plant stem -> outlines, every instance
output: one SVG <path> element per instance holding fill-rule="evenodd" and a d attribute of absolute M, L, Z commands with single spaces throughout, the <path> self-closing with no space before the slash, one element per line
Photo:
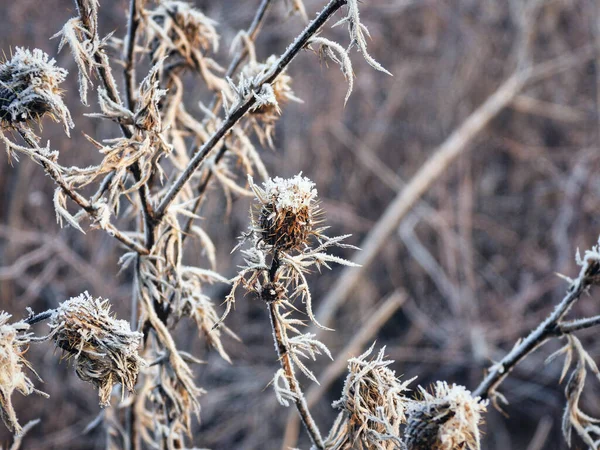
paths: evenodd
<path fill-rule="evenodd" d="M 137 32 L 139 24 L 138 7 L 138 0 L 131 0 L 128 21 L 127 35 L 124 42 L 124 56 L 125 66 L 124 70 L 125 86 L 125 93 L 126 107 L 131 111 L 133 111 L 135 104 L 135 68 L 134 51 L 137 38 Z"/>
<path fill-rule="evenodd" d="M 324 444 L 320 432 L 309 411 L 306 401 L 294 372 L 293 365 L 286 345 L 284 341 L 284 331 L 279 321 L 279 308 L 280 304 L 277 302 L 270 302 L 268 306 L 275 344 L 281 365 L 284 371 L 291 390 L 295 395 L 294 401 L 302 421 L 314 445 L 319 449 L 325 449 Z"/>
<path fill-rule="evenodd" d="M 103 84 L 110 99 L 116 103 L 122 105 L 122 101 L 119 95 L 115 80 L 107 57 L 98 43 L 97 50 L 93 55 L 96 63 L 96 71 Z M 150 202 L 148 186 L 145 184 L 140 187 L 139 194 L 142 210 L 144 217 L 145 247 L 150 250 L 154 244 L 155 239 L 154 234 L 154 230 L 158 221 L 154 221 L 154 212 Z M 86 8 L 86 2 L 83 0 L 75 0 L 76 5 L 83 25 L 93 37 L 94 40 L 99 40 L 94 19 Z M 130 168 L 136 182 L 139 182 L 141 178 L 141 170 L 139 165 L 136 161 Z M 119 124 L 124 136 L 127 138 L 132 138 L 132 132 L 125 124 Z M 110 181 L 102 185 L 107 185 Z"/>
<path fill-rule="evenodd" d="M 571 307 L 580 297 L 586 287 L 583 281 L 578 279 L 572 285 L 563 299 L 549 316 L 519 344 L 514 347 L 501 361 L 493 365 L 489 373 L 485 378 L 473 392 L 474 397 L 488 398 L 504 380 L 519 362 L 523 360 L 527 355 L 534 351 L 552 337 L 563 335 L 562 334 L 559 323 L 563 316 L 568 312 Z"/>

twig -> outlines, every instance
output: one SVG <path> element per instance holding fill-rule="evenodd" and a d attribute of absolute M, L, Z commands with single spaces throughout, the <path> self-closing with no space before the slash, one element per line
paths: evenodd
<path fill-rule="evenodd" d="M 137 35 L 138 26 L 139 26 L 138 0 L 131 0 L 128 21 L 127 35 L 124 44 L 124 56 L 125 66 L 124 70 L 125 86 L 125 93 L 126 107 L 131 111 L 133 111 L 135 103 L 135 67 L 134 52 Z"/>
<path fill-rule="evenodd" d="M 572 321 L 559 323 L 559 326 L 557 330 L 557 335 L 563 335 L 600 325 L 600 315 L 593 317 L 575 320 Z"/>
<path fill-rule="evenodd" d="M 493 365 L 489 373 L 485 378 L 473 392 L 473 396 L 478 396 L 482 398 L 487 398 L 508 375 L 520 361 L 544 343 L 550 338 L 561 334 L 559 322 L 569 309 L 579 298 L 586 288 L 584 282 L 578 281 L 572 285 L 564 298 L 550 315 L 532 332 L 521 342 L 517 345 L 499 362 Z"/>
<path fill-rule="evenodd" d="M 27 318 L 22 321 L 28 324 L 32 325 L 48 319 L 50 318 L 55 311 L 55 310 L 52 309 L 38 314 L 32 314 Z"/>
<path fill-rule="evenodd" d="M 279 312 L 279 302 L 271 302 L 268 306 L 275 344 L 280 361 L 291 390 L 295 395 L 294 402 L 303 423 L 314 445 L 319 449 L 325 449 L 321 435 L 315 422 L 310 413 L 303 394 L 300 388 L 299 383 L 295 375 L 292 363 L 286 346 L 283 341 L 281 325 L 278 320 Z"/>
<path fill-rule="evenodd" d="M 253 95 L 245 99 L 231 112 L 222 124 L 198 150 L 191 159 L 187 167 L 174 182 L 156 209 L 155 220 L 160 221 L 165 214 L 166 210 L 213 149 L 232 128 L 255 104 L 257 100 Z M 348 2 L 346 0 L 331 0 L 318 16 L 314 19 L 287 49 L 268 73 L 255 83 L 258 90 L 262 85 L 272 83 L 283 71 L 304 47 L 313 35 L 317 33 L 320 29 L 335 12 Z"/>

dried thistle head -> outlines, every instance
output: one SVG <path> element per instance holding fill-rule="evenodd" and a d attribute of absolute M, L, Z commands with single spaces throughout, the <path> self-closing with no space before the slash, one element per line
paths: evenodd
<path fill-rule="evenodd" d="M 408 409 L 408 419 L 405 431 L 405 440 L 408 450 L 444 450 L 467 449 L 471 450 L 480 449 L 480 437 L 479 426 L 482 421 L 482 415 L 486 410 L 488 401 L 483 401 L 478 397 L 472 397 L 470 392 L 463 387 L 455 384 L 449 385 L 445 382 L 438 381 L 434 386 L 431 394 L 421 387 L 419 387 L 423 397 L 421 401 L 411 403 Z"/>
<path fill-rule="evenodd" d="M 145 364 L 138 354 L 138 350 L 143 334 L 131 331 L 128 321 L 116 319 L 111 313 L 108 300 L 93 298 L 86 292 L 79 296 L 64 302 L 57 308 L 50 320 L 49 325 L 52 329 L 51 337 L 54 339 L 56 346 L 64 351 L 66 356 L 74 359 L 76 372 L 80 379 L 94 384 L 99 390 L 100 406 L 109 406 L 112 388 L 118 382 L 131 393 L 134 389 L 140 368 Z"/>
<path fill-rule="evenodd" d="M 16 390 L 25 395 L 29 395 L 34 392 L 46 395 L 35 389 L 31 380 L 27 377 L 23 371 L 23 366 L 32 370 L 30 364 L 22 357 L 26 350 L 22 347 L 28 345 L 30 335 L 22 333 L 29 329 L 29 325 L 23 322 L 19 322 L 11 324 L 7 323 L 11 315 L 5 312 L 0 312 L 0 415 L 7 428 L 16 434 L 20 434 L 22 429 L 18 422 L 11 400 L 12 393 Z"/>
<path fill-rule="evenodd" d="M 165 95 L 167 91 L 160 88 L 159 75 L 159 69 L 162 63 L 157 63 L 151 70 L 147 76 L 140 85 L 138 107 L 133 118 L 135 126 L 141 130 L 162 132 L 160 102 Z"/>
<path fill-rule="evenodd" d="M 348 361 L 348 373 L 340 399 L 334 402 L 332 406 L 341 409 L 344 419 L 339 421 L 328 438 L 328 448 L 350 448 L 344 445 L 351 442 L 351 448 L 369 449 L 375 448 L 388 449 L 401 447 L 399 427 L 406 421 L 406 411 L 410 401 L 403 393 L 408 390 L 408 385 L 412 380 L 402 382 L 396 377 L 395 372 L 388 367 L 393 361 L 384 359 L 385 347 L 381 349 L 375 358 L 369 358 L 374 349 L 374 343 L 365 353 Z"/>
<path fill-rule="evenodd" d="M 262 241 L 271 247 L 280 250 L 287 251 L 301 248 L 308 243 L 309 237 L 319 232 L 314 228 L 319 211 L 316 200 L 317 194 L 314 183 L 307 178 L 299 174 L 289 179 L 277 177 L 265 181 L 262 188 L 254 184 L 250 177 L 250 184 L 259 202 L 258 217 L 254 225 L 261 237 Z"/>
<path fill-rule="evenodd" d="M 55 66 L 55 60 L 39 49 L 30 50 L 18 47 L 11 58 L 0 65 L 0 128 L 12 128 L 22 123 L 41 119 L 43 115 L 48 115 L 57 121 L 62 123 L 66 133 L 74 126 L 69 112 L 62 99 L 62 91 L 59 86 L 65 79 L 68 72 L 64 69 Z"/>
<path fill-rule="evenodd" d="M 149 13 L 150 25 L 147 30 L 152 56 L 154 61 L 164 58 L 173 52 L 179 53 L 191 66 L 196 64 L 191 60 L 195 49 L 217 51 L 218 47 L 219 36 L 215 28 L 216 22 L 208 17 L 188 3 L 183 1 L 162 1 L 157 8 Z"/>

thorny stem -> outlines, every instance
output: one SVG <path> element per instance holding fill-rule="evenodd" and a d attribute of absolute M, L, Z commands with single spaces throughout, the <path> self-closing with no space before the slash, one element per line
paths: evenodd
<path fill-rule="evenodd" d="M 52 309 L 38 314 L 32 314 L 27 318 L 22 321 L 28 324 L 32 325 L 48 319 L 52 316 L 55 311 L 55 310 Z"/>
<path fill-rule="evenodd" d="M 565 334 L 561 330 L 559 322 L 586 289 L 586 286 L 582 280 L 577 280 L 569 289 L 566 295 L 551 314 L 533 331 L 519 344 L 514 347 L 501 361 L 493 365 L 489 373 L 485 378 L 473 392 L 474 397 L 478 396 L 482 398 L 486 398 L 493 394 L 497 388 L 511 372 L 518 363 L 522 361 L 525 357 L 551 338 Z"/>
<path fill-rule="evenodd" d="M 68 196 L 78 205 L 88 213 L 93 216 L 97 213 L 97 208 L 84 197 L 72 189 L 57 170 L 51 166 L 47 160 L 41 155 L 36 155 L 36 159 L 44 169 L 45 171 L 62 190 Z M 113 225 L 108 223 L 105 228 L 107 232 L 129 248 L 140 254 L 148 254 L 147 250 L 137 242 L 124 234 Z M 18 129 L 19 133 L 25 142 L 33 149 L 39 149 L 38 145 L 28 136 L 24 130 Z"/>
<path fill-rule="evenodd" d="M 224 122 L 198 150 L 194 155 L 186 168 L 174 182 L 156 209 L 154 219 L 159 222 L 174 199 L 219 142 L 252 107 L 256 103 L 256 99 L 253 95 L 245 99 L 232 111 L 228 115 Z M 347 3 L 347 0 L 332 0 L 295 40 L 282 55 L 274 66 L 256 84 L 256 90 L 260 90 L 261 86 L 267 83 L 272 83 L 283 71 L 304 47 L 308 42 L 337 10 Z"/>
<path fill-rule="evenodd" d="M 589 328 L 600 325 L 600 316 L 596 316 L 582 319 L 559 324 L 558 330 L 561 335 L 568 334 L 577 331 Z"/>
<path fill-rule="evenodd" d="M 269 302 L 268 306 L 275 344 L 278 356 L 291 390 L 295 395 L 294 401 L 302 421 L 314 445 L 319 449 L 325 448 L 320 432 L 309 411 L 306 401 L 294 372 L 293 365 L 283 338 L 283 331 L 279 319 L 279 301 Z"/>

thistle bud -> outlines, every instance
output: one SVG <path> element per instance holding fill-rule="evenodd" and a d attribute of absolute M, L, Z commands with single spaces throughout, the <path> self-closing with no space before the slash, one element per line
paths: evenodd
<path fill-rule="evenodd" d="M 139 356 L 137 350 L 143 337 L 141 333 L 131 331 L 129 324 L 126 320 L 119 320 L 110 314 L 110 306 L 107 300 L 91 297 L 87 292 L 62 303 L 52 316 L 49 323 L 56 346 L 63 350 L 68 358 L 74 359 L 75 369 L 79 378 L 95 385 L 99 390 L 100 406 L 110 405 L 110 396 L 114 384 L 120 383 L 131 393 L 134 389 L 139 371 L 144 362 Z"/>
<path fill-rule="evenodd" d="M 423 397 L 422 401 L 411 403 L 408 409 L 408 419 L 405 431 L 405 442 L 408 450 L 452 450 L 457 449 L 480 450 L 480 438 L 479 425 L 482 420 L 482 413 L 486 411 L 487 401 L 482 401 L 479 397 L 473 398 L 468 390 L 461 386 L 438 381 L 434 387 L 433 395 L 420 387 Z"/>
<path fill-rule="evenodd" d="M 265 181 L 262 189 L 250 181 L 252 187 L 260 203 L 257 223 L 255 224 L 263 242 L 274 248 L 284 251 L 301 248 L 302 244 L 307 244 L 309 237 L 314 234 L 315 217 L 318 213 L 316 202 L 317 191 L 313 182 L 299 174 L 292 178 L 284 179 L 278 177 Z"/>
<path fill-rule="evenodd" d="M 46 114 L 63 124 L 66 134 L 74 126 L 69 112 L 61 97 L 62 92 L 59 86 L 65 79 L 68 72 L 64 69 L 55 66 L 55 60 L 39 49 L 30 50 L 17 47 L 15 52 L 11 59 L 0 64 L 0 127 L 5 128 L 10 128 L 20 123 L 39 119 Z"/>

